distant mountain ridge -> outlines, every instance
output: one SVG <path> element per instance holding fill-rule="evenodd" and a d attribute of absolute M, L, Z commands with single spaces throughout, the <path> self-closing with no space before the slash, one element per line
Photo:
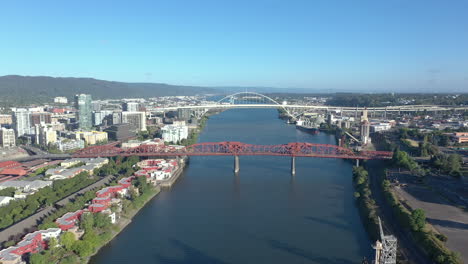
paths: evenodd
<path fill-rule="evenodd" d="M 91 94 L 94 99 L 142 98 L 160 96 L 183 95 L 189 95 L 215 93 L 220 91 L 213 88 L 165 84 L 161 83 L 130 83 L 100 80 L 91 78 L 57 77 L 7 75 L 5 76 L 0 76 L 0 100 L 4 105 L 6 102 L 11 103 L 24 104 L 50 102 L 53 97 L 60 96 L 64 96 L 70 99 L 77 93 L 82 93 Z"/>

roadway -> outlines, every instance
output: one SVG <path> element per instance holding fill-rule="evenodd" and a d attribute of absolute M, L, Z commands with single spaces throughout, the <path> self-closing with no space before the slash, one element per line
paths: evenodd
<path fill-rule="evenodd" d="M 159 112 L 174 111 L 181 109 L 190 109 L 194 110 L 201 109 L 221 109 L 244 108 L 283 108 L 325 111 L 359 112 L 366 109 L 371 112 L 405 112 L 428 111 L 448 111 L 453 110 L 457 111 L 464 110 L 464 111 L 468 110 L 468 106 L 453 106 L 431 105 L 405 105 L 399 106 L 377 107 L 346 107 L 323 105 L 301 105 L 267 104 L 207 104 L 205 105 L 192 105 L 178 106 L 154 108 L 148 108 L 149 111 Z"/>

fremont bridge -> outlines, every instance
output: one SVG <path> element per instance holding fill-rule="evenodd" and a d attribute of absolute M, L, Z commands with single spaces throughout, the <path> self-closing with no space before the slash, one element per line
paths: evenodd
<path fill-rule="evenodd" d="M 186 105 L 168 106 L 160 107 L 150 106 L 146 108 L 147 112 L 152 113 L 164 113 L 172 111 L 190 111 L 193 117 L 200 118 L 211 110 L 224 110 L 236 108 L 273 108 L 282 110 L 289 118 L 293 120 L 308 112 L 327 112 L 334 111 L 354 113 L 362 112 L 365 108 L 372 114 L 380 113 L 386 116 L 387 113 L 395 113 L 426 112 L 451 111 L 464 111 L 468 110 L 467 106 L 426 105 L 408 105 L 377 107 L 348 107 L 324 105 L 298 104 L 289 104 L 286 102 L 279 102 L 269 96 L 254 92 L 239 92 L 224 97 L 216 102 L 209 102 L 193 105 Z"/>
<path fill-rule="evenodd" d="M 115 143 L 98 146 L 92 146 L 75 152 L 72 156 L 78 158 L 113 157 L 117 156 L 164 157 L 201 156 L 234 156 L 234 173 L 239 172 L 240 167 L 239 160 L 239 156 L 284 156 L 291 157 L 291 173 L 295 175 L 295 157 L 335 158 L 356 160 L 357 164 L 360 160 L 379 159 L 391 159 L 394 152 L 380 151 L 362 151 L 356 152 L 350 149 L 334 145 L 326 144 L 302 143 L 292 143 L 276 145 L 260 145 L 248 144 L 240 142 L 214 142 L 200 143 L 184 147 L 180 146 L 162 146 L 149 144 L 127 149 L 116 147 L 121 142 L 113 142 Z"/>

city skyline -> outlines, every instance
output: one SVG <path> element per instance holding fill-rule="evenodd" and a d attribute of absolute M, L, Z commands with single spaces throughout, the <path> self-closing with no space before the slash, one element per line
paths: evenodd
<path fill-rule="evenodd" d="M 22 1 L 4 4 L 0 18 L 3 25 L 8 25 L 0 45 L 2 56 L 0 75 L 41 75 L 59 77 L 87 77 L 115 81 L 164 83 L 213 87 L 232 86 L 271 87 L 350 91 L 466 91 L 468 86 L 468 51 L 468 37 L 464 33 L 468 20 L 464 14 L 467 4 L 461 1 L 447 3 L 428 1 L 363 2 L 359 5 L 334 2 L 282 1 L 238 1 L 230 4 L 207 1 L 192 3 L 177 1 L 153 3 L 149 1 L 127 4 L 106 1 L 97 3 L 89 1 L 74 3 Z"/>

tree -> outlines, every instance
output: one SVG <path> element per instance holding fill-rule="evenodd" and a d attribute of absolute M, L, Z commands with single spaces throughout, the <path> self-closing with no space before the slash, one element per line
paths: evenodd
<path fill-rule="evenodd" d="M 415 209 L 417 210 L 412 211 L 410 220 L 410 224 L 413 231 L 421 231 L 424 229 L 426 222 L 426 218 L 424 210 L 420 209 Z"/>
<path fill-rule="evenodd" d="M 80 228 L 86 232 L 87 232 L 93 228 L 94 224 L 94 216 L 90 213 L 83 213 L 80 220 Z"/>
<path fill-rule="evenodd" d="M 73 245 L 73 251 L 77 253 L 80 257 L 86 257 L 92 254 L 93 252 L 93 246 L 89 243 L 85 241 L 81 240 L 77 240 Z"/>
<path fill-rule="evenodd" d="M 40 253 L 35 253 L 30 256 L 29 263 L 34 264 L 48 264 L 49 262 L 46 256 Z"/>
<path fill-rule="evenodd" d="M 75 255 L 72 255 L 68 256 L 60 260 L 60 264 L 74 264 L 78 263 L 78 257 Z"/>
<path fill-rule="evenodd" d="M 461 164 L 462 160 L 460 156 L 456 154 L 451 154 L 448 156 L 447 163 L 447 171 L 452 175 L 456 176 L 460 176 L 461 174 Z"/>
<path fill-rule="evenodd" d="M 105 228 L 110 226 L 111 225 L 111 221 L 110 217 L 106 214 L 102 213 L 96 213 L 98 214 L 94 214 L 94 219 L 95 227 L 100 228 Z"/>
<path fill-rule="evenodd" d="M 50 238 L 48 242 L 47 241 L 47 245 L 48 249 L 53 249 L 57 247 L 58 243 L 57 239 L 55 238 Z"/>
<path fill-rule="evenodd" d="M 6 196 L 13 197 L 16 191 L 17 190 L 13 187 L 7 187 L 9 188 L 5 188 L 1 190 L 0 191 L 0 196 Z"/>
<path fill-rule="evenodd" d="M 70 250 L 72 250 L 73 246 L 74 245 L 76 241 L 75 236 L 74 234 L 68 231 L 66 232 L 65 232 L 61 235 L 60 240 L 61 245 L 65 247 L 65 249 Z"/>

